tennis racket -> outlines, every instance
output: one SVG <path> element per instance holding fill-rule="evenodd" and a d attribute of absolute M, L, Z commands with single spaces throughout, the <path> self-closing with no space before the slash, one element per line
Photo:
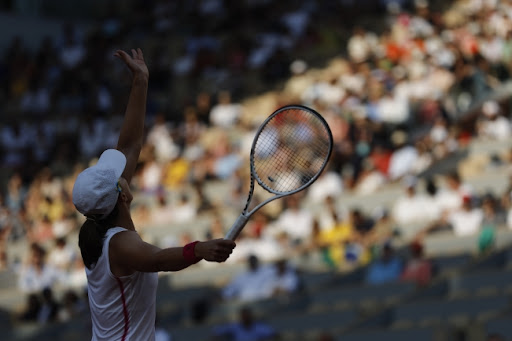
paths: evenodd
<path fill-rule="evenodd" d="M 242 212 L 227 233 L 225 239 L 235 240 L 246 224 L 251 215 L 265 205 L 272 201 L 304 190 L 316 180 L 324 169 L 332 152 L 333 140 L 331 131 L 326 121 L 319 113 L 312 109 L 301 105 L 290 105 L 278 109 L 265 120 L 257 130 L 250 152 L 250 189 L 246 204 Z M 251 211 L 249 207 L 253 196 L 255 179 L 263 189 L 275 195 L 255 206 Z"/>

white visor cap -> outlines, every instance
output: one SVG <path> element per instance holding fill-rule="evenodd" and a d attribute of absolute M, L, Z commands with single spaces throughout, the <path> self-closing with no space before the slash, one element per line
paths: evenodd
<path fill-rule="evenodd" d="M 100 215 L 102 219 L 107 217 L 113 210 L 117 202 L 119 192 L 117 187 L 118 181 L 124 171 L 126 164 L 126 158 L 123 153 L 115 149 L 109 149 L 104 151 L 95 165 L 84 170 L 77 176 L 72 193 L 72 199 L 75 206 L 79 212 L 86 216 L 93 215 Z"/>

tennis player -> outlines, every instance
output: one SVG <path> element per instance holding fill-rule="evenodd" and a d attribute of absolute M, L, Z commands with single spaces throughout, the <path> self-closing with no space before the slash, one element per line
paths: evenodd
<path fill-rule="evenodd" d="M 92 319 L 92 340 L 154 340 L 155 336 L 156 293 L 159 271 L 179 271 L 203 259 L 207 261 L 224 262 L 235 248 L 235 243 L 229 240 L 219 239 L 201 242 L 197 241 L 181 247 L 162 249 L 143 241 L 136 230 L 131 217 L 130 206 L 133 196 L 130 190 L 130 185 L 142 146 L 149 73 L 141 49 L 131 50 L 131 55 L 119 49 L 114 55 L 127 65 L 132 75 L 132 84 L 127 106 L 116 149 L 109 149 L 103 152 L 96 164 L 84 170 L 77 176 L 73 189 L 73 202 L 78 211 L 85 215 L 86 219 L 79 233 L 79 246 L 86 269 L 88 294 Z"/>

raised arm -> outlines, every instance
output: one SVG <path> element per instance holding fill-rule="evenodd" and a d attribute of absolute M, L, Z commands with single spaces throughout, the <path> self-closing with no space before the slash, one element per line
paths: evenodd
<path fill-rule="evenodd" d="M 109 256 L 113 274 L 117 276 L 123 276 L 131 274 L 135 271 L 144 272 L 175 271 L 181 270 L 193 264 L 184 258 L 184 247 L 175 247 L 162 249 L 143 241 L 135 231 L 125 231 L 117 234 L 111 239 Z M 233 241 L 221 239 L 215 239 L 215 240 L 200 242 L 195 245 L 194 253 L 197 259 L 203 259 L 207 261 L 218 262 L 222 262 L 226 261 L 235 246 Z"/>
<path fill-rule="evenodd" d="M 120 50 L 116 51 L 114 55 L 125 63 L 132 73 L 132 82 L 131 89 L 120 134 L 116 148 L 126 156 L 127 161 L 123 176 L 130 184 L 135 170 L 143 143 L 144 125 L 146 110 L 147 94 L 148 86 L 149 72 L 143 56 L 142 49 L 131 49 L 131 56 L 124 51 Z"/>

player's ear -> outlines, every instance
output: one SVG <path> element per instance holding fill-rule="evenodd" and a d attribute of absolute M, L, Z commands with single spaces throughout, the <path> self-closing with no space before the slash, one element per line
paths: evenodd
<path fill-rule="evenodd" d="M 121 192 L 118 197 L 118 201 L 127 202 L 128 200 L 128 198 L 126 194 L 127 193 Z"/>

